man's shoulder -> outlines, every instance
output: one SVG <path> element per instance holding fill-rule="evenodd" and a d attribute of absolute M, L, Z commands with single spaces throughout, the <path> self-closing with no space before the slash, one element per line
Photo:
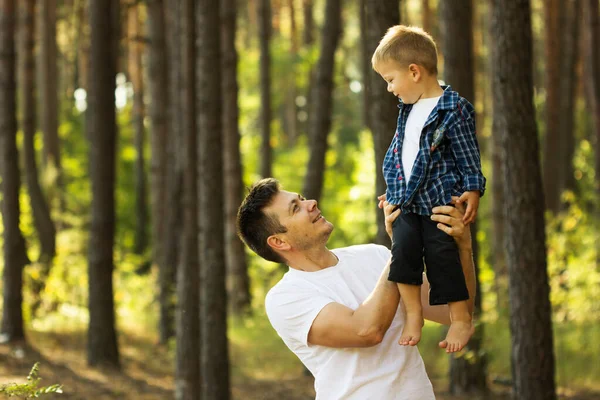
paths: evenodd
<path fill-rule="evenodd" d="M 346 247 L 334 249 L 333 251 L 338 257 L 343 256 L 352 256 L 363 255 L 367 254 L 370 255 L 372 254 L 385 255 L 389 254 L 389 249 L 385 246 L 373 243 L 363 244 L 354 245 Z"/>

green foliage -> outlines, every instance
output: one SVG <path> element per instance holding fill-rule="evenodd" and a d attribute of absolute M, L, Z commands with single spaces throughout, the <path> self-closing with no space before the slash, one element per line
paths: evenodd
<path fill-rule="evenodd" d="M 58 393 L 62 393 L 62 385 L 58 384 L 54 384 L 49 386 L 38 388 L 39 383 L 41 379 L 38 375 L 39 371 L 39 363 L 35 363 L 27 377 L 27 382 L 22 384 L 14 383 L 0 386 L 0 392 L 9 397 L 33 398 L 37 398 L 41 397 L 45 394 Z"/>

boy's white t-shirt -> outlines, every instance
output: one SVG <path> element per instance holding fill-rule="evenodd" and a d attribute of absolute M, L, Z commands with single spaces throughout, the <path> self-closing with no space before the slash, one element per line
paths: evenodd
<path fill-rule="evenodd" d="M 401 159 L 405 177 L 405 183 L 408 184 L 411 176 L 413 167 L 420 148 L 420 137 L 425 124 L 429 116 L 441 97 L 426 98 L 418 100 L 413 106 L 407 119 L 402 147 Z"/>
<path fill-rule="evenodd" d="M 294 352 L 315 377 L 316 400 L 401 400 L 435 400 L 432 385 L 426 373 L 423 361 L 416 347 L 397 345 L 405 319 L 403 308 L 399 306 L 395 317 L 381 344 L 366 348 L 332 348 L 308 344 L 307 337 L 313 321 L 324 307 L 331 302 L 337 302 L 355 310 L 374 289 L 383 270 L 390 258 L 390 251 L 384 246 L 370 244 L 332 250 L 340 260 L 337 265 L 315 272 L 307 272 L 290 269 L 268 293 L 265 302 L 267 314 L 272 325 L 289 349 Z"/>

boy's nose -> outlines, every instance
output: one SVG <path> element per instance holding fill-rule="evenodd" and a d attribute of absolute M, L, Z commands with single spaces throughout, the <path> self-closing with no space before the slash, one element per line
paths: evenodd
<path fill-rule="evenodd" d="M 391 84 L 388 83 L 387 87 L 387 91 L 389 92 L 393 91 L 392 90 Z"/>

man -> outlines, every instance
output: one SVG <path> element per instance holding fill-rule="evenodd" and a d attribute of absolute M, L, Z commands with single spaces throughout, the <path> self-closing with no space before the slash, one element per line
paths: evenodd
<path fill-rule="evenodd" d="M 429 400 L 435 398 L 422 359 L 416 347 L 399 346 L 395 341 L 402 331 L 405 319 L 404 307 L 398 307 L 400 298 L 395 283 L 388 281 L 390 251 L 383 246 L 372 244 L 329 250 L 326 245 L 334 226 L 323 217 L 314 200 L 307 200 L 298 194 L 282 190 L 276 179 L 268 178 L 260 181 L 253 186 L 238 211 L 238 231 L 245 243 L 260 256 L 270 261 L 287 263 L 289 270 L 269 292 L 265 301 L 267 314 L 272 325 L 291 351 L 295 353 L 314 376 L 317 399 L 342 399 L 346 400 L 385 399 Z M 453 236 L 458 244 L 461 261 L 470 295 L 469 306 L 472 310 L 475 289 L 470 231 L 463 225 L 464 208 L 444 206 L 434 208 L 432 219 L 438 222 L 438 228 Z M 427 297 L 429 285 L 424 276 L 423 313 L 425 319 L 448 325 L 450 321 L 447 306 L 430 306 Z M 392 212 L 393 206 L 383 202 L 387 232 L 391 237 L 391 224 L 401 211 Z M 446 347 L 447 343 L 441 342 L 440 347 Z"/>

